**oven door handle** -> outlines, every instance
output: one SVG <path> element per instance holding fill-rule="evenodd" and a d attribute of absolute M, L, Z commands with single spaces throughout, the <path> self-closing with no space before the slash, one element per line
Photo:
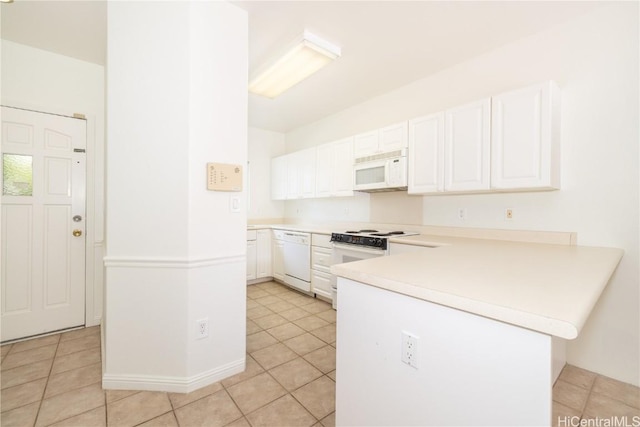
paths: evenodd
<path fill-rule="evenodd" d="M 361 246 L 345 244 L 336 243 L 332 243 L 334 249 L 342 250 L 346 250 L 354 252 L 358 252 L 368 254 L 375 255 L 379 255 L 381 256 L 385 254 L 385 251 L 381 249 L 372 249 Z"/>

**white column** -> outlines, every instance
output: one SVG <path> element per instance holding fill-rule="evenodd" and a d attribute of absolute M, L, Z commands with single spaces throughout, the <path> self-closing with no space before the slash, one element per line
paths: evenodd
<path fill-rule="evenodd" d="M 229 199 L 233 195 L 244 201 L 244 194 L 212 192 L 206 190 L 206 162 L 218 162 L 245 165 L 247 156 L 247 13 L 226 2 L 184 2 L 109 2 L 108 14 L 107 105 L 107 241 L 105 305 L 105 388 L 145 389 L 187 392 L 234 374 L 244 368 L 245 346 L 245 244 L 246 212 L 231 213 Z M 196 340 L 196 322 L 208 318 L 209 337 Z"/>

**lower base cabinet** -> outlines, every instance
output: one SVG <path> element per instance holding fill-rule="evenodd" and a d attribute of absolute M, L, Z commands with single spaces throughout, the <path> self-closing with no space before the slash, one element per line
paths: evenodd
<path fill-rule="evenodd" d="M 284 251 L 283 230 L 273 230 L 272 249 L 272 271 L 274 279 L 284 282 Z"/>
<path fill-rule="evenodd" d="M 332 292 L 332 276 L 330 273 L 330 268 L 333 262 L 332 255 L 332 245 L 330 239 L 330 235 L 320 234 L 313 233 L 312 236 L 311 261 L 311 291 L 316 294 L 332 301 L 333 297 Z"/>
<path fill-rule="evenodd" d="M 247 244 L 246 261 L 247 273 L 246 280 L 248 281 L 257 279 L 257 234 L 255 230 L 251 230 L 247 232 Z"/>
<path fill-rule="evenodd" d="M 315 270 L 312 270 L 311 280 L 312 292 L 325 298 L 332 299 L 332 295 L 331 274 Z"/>
<path fill-rule="evenodd" d="M 247 250 L 246 254 L 247 280 L 249 282 L 264 280 L 272 276 L 272 265 L 271 230 L 265 229 L 258 230 L 247 230 Z"/>

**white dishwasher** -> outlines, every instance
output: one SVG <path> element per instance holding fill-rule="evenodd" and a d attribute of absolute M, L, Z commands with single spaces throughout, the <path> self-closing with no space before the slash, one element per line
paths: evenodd
<path fill-rule="evenodd" d="M 311 277 L 310 269 L 311 271 L 311 235 L 308 233 L 285 231 L 284 234 L 284 282 L 289 285 L 305 292 L 311 292 L 311 287 L 310 281 Z"/>

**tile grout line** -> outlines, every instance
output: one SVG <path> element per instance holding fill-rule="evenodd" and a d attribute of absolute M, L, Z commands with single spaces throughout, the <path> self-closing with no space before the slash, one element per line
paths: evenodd
<path fill-rule="evenodd" d="M 51 365 L 48 376 L 46 378 L 45 385 L 42 391 L 42 393 L 35 419 L 33 425 L 36 426 L 40 417 L 40 413 L 44 399 L 45 394 L 47 389 L 57 354 L 61 339 L 61 335 L 60 335 L 57 342 L 55 351 L 52 360 Z"/>
<path fill-rule="evenodd" d="M 596 378 L 597 380 L 597 375 L 596 375 L 588 391 L 587 398 L 586 396 L 585 402 L 580 414 L 580 420 L 582 420 L 583 419 L 592 393 L 595 386 Z"/>

